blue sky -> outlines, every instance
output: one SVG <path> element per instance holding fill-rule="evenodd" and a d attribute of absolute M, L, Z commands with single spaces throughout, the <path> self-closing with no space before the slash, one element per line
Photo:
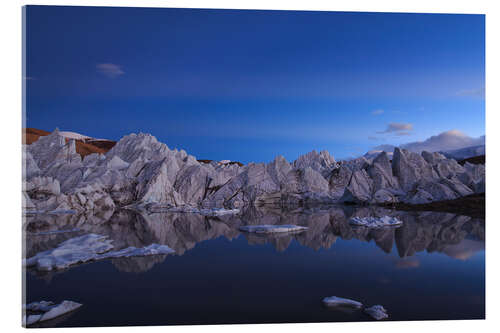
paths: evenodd
<path fill-rule="evenodd" d="M 48 130 L 57 127 L 100 138 L 118 139 L 132 132 L 149 132 L 170 147 L 182 148 L 199 158 L 267 162 L 280 153 L 290 161 L 309 151 L 327 149 L 338 159 L 361 154 L 380 144 L 397 144 L 422 140 L 453 128 L 475 138 L 485 134 L 484 74 L 485 70 L 484 15 L 393 14 L 371 13 L 162 9 L 28 6 L 26 18 L 27 126 Z"/>

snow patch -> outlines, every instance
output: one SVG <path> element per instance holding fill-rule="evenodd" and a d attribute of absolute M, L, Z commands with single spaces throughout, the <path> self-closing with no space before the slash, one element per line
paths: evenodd
<path fill-rule="evenodd" d="M 92 139 L 91 137 L 80 134 L 75 132 L 65 131 L 61 131 L 60 130 L 59 135 L 69 139 L 81 140 Z"/>

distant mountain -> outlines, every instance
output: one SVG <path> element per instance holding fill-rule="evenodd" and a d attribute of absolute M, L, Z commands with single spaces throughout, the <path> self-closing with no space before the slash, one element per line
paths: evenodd
<path fill-rule="evenodd" d="M 485 145 L 477 145 L 473 146 L 457 149 L 445 151 L 438 151 L 443 155 L 448 158 L 452 158 L 458 161 L 469 159 L 476 157 L 483 156 L 484 158 L 485 152 Z M 366 159 L 371 161 L 378 156 L 381 152 L 385 151 L 390 159 L 392 159 L 392 156 L 395 146 L 389 145 L 382 145 L 384 146 L 379 146 L 363 155 Z M 411 152 L 413 150 L 406 148 L 404 145 L 399 148 L 407 149 Z M 435 152 L 431 150 L 430 152 Z"/>
<path fill-rule="evenodd" d="M 367 160 L 371 161 L 377 157 L 381 152 L 385 151 L 386 150 L 372 150 L 363 155 Z M 390 160 L 391 158 L 392 160 L 393 152 L 393 151 L 386 151 L 387 154 Z"/>
<path fill-rule="evenodd" d="M 485 155 L 485 145 L 479 145 L 475 146 L 467 147 L 463 148 L 449 151 L 439 152 L 448 158 L 452 158 L 456 160 L 461 160 L 471 158 L 473 157 Z"/>
<path fill-rule="evenodd" d="M 116 144 L 116 141 L 109 140 L 103 139 L 98 139 L 94 138 L 74 132 L 64 131 L 60 131 L 59 135 L 64 137 L 68 141 L 71 139 L 75 139 L 76 143 L 76 152 L 83 157 L 90 154 L 95 153 L 105 154 L 108 151 Z M 32 128 L 23 129 L 23 144 L 31 144 L 36 141 L 42 136 L 46 136 L 50 134 L 50 132 L 38 129 Z"/>
<path fill-rule="evenodd" d="M 452 157 L 457 160 L 462 160 L 466 158 L 477 156 L 484 155 L 485 136 L 471 137 L 458 130 L 450 130 L 430 137 L 422 141 L 415 141 L 399 145 L 399 148 L 407 150 L 411 152 L 420 153 L 424 151 L 431 152 L 438 152 L 443 153 L 447 158 Z M 389 153 L 393 152 L 396 146 L 387 144 L 383 144 L 373 148 L 364 157 L 368 159 L 374 158 L 375 153 L 385 151 Z"/>

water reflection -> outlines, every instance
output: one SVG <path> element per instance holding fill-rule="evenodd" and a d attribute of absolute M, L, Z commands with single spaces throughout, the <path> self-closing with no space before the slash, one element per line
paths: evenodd
<path fill-rule="evenodd" d="M 25 226 L 26 238 L 25 254 L 29 257 L 39 252 L 55 247 L 64 240 L 90 232 L 109 236 L 112 240 L 116 250 L 130 246 L 141 247 L 154 243 L 167 245 L 176 251 L 175 255 L 182 255 L 201 242 L 222 237 L 231 240 L 240 236 L 239 226 L 244 225 L 271 224 L 294 224 L 309 227 L 307 231 L 298 234 L 262 235 L 243 233 L 249 245 L 270 244 L 278 251 L 286 251 L 294 239 L 301 245 L 316 250 L 332 248 L 339 237 L 344 240 L 354 239 L 365 242 L 374 242 L 380 250 L 390 254 L 395 245 L 400 259 L 395 264 L 396 268 L 407 269 L 419 267 L 419 260 L 410 257 L 421 251 L 438 252 L 457 259 L 466 260 L 479 251 L 484 250 L 484 220 L 447 213 L 429 212 L 408 212 L 392 211 L 377 207 L 345 207 L 341 206 L 328 209 L 319 209 L 304 211 L 284 211 L 258 208 L 249 209 L 239 216 L 206 217 L 195 214 L 163 213 L 143 214 L 128 210 L 120 210 L 111 215 L 55 215 L 27 217 Z M 404 222 L 402 227 L 395 229 L 368 229 L 349 225 L 348 221 L 351 217 L 382 216 L 384 215 L 396 216 Z M 167 255 L 152 257 L 121 258 L 110 260 L 118 270 L 125 272 L 144 272 L 167 259 Z M 55 230 L 68 230 L 76 228 L 80 231 L 45 235 L 34 235 L 33 233 Z"/>

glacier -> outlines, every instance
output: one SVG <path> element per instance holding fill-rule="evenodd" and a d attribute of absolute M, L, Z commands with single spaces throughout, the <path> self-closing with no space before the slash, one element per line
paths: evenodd
<path fill-rule="evenodd" d="M 415 204 L 454 199 L 476 193 L 485 193 L 485 166 L 467 163 L 462 166 L 455 160 L 438 153 L 423 152 L 419 154 L 398 148 L 390 155 L 383 151 L 371 159 L 363 157 L 347 161 L 336 161 L 328 151 L 312 151 L 289 163 L 282 155 L 267 163 L 251 163 L 241 166 L 237 163 L 201 162 L 183 150 L 171 149 L 151 135 L 142 133 L 127 135 L 105 154 L 91 154 L 82 158 L 76 151 L 75 140 L 68 140 L 56 129 L 49 135 L 41 137 L 31 145 L 23 145 L 23 209 L 28 214 L 50 213 L 54 214 L 112 212 L 122 207 L 156 210 L 166 207 L 170 210 L 209 215 L 237 214 L 239 210 L 249 206 L 267 206 L 279 208 L 308 207 L 338 203 L 377 204 L 388 204 L 400 202 Z"/>

